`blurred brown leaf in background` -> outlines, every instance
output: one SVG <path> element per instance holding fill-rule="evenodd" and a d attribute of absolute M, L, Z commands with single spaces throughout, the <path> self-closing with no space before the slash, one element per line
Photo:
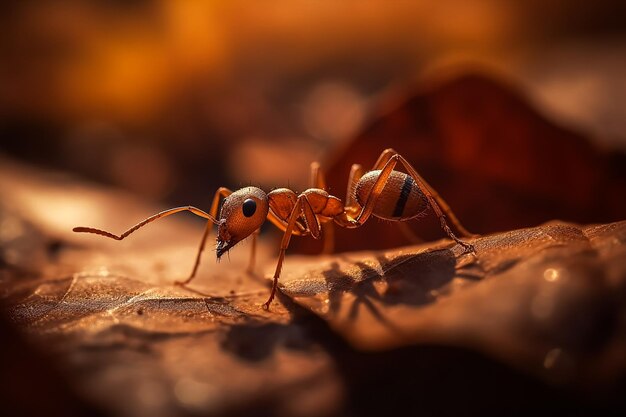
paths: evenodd
<path fill-rule="evenodd" d="M 391 147 L 404 156 L 450 205 L 462 222 L 470 231 L 481 234 L 536 225 L 556 218 L 585 223 L 621 220 L 626 209 L 626 157 L 623 153 L 607 151 L 578 134 L 544 119 L 514 88 L 485 75 L 467 74 L 439 84 L 418 86 L 418 91 L 407 98 L 393 97 L 379 106 L 377 114 L 364 130 L 351 141 L 325 170 L 331 192 L 343 198 L 350 168 L 356 162 L 368 169 L 373 165 L 382 149 Z M 392 247 L 409 243 L 392 222 L 370 221 L 358 230 L 337 230 L 336 251 Z M 416 234 L 428 240 L 443 236 L 438 221 L 431 211 L 430 218 L 408 222 Z M 308 239 L 297 242 L 314 254 L 321 247 Z"/>

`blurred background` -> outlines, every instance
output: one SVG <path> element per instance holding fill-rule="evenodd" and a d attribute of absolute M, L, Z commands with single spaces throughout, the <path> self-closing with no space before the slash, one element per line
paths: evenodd
<path fill-rule="evenodd" d="M 96 1 L 8 2 L 0 7 L 0 151 L 32 164 L 62 169 L 101 182 L 122 187 L 147 198 L 169 204 L 192 204 L 207 208 L 216 187 L 253 184 L 271 188 L 288 185 L 301 190 L 307 186 L 309 162 L 317 158 L 328 165 L 363 131 L 389 97 L 411 96 L 416 88 L 434 88 L 469 70 L 503 81 L 543 116 L 592 140 L 596 148 L 623 151 L 626 147 L 626 77 L 625 3 L 607 0 L 590 3 L 491 0 L 295 2 L 278 0 L 261 5 L 243 1 Z M 375 156 L 351 162 L 373 163 Z M 345 184 L 335 193 L 343 198 Z M 347 182 L 347 170 L 340 181 Z"/>

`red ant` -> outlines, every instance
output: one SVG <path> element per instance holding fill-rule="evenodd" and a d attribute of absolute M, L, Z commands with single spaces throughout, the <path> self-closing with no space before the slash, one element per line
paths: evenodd
<path fill-rule="evenodd" d="M 350 172 L 345 204 L 338 198 L 325 191 L 325 182 L 316 162 L 311 165 L 313 187 L 299 194 L 287 188 L 279 188 L 267 193 L 256 187 L 245 187 L 234 192 L 224 187 L 218 189 L 213 199 L 209 213 L 191 206 L 173 208 L 159 213 L 144 220 L 118 236 L 106 231 L 85 227 L 76 227 L 72 231 L 97 234 L 118 240 L 122 240 L 138 229 L 155 220 L 183 211 L 187 211 L 209 220 L 205 229 L 191 274 L 187 280 L 175 284 L 186 285 L 195 277 L 207 239 L 213 224 L 218 226 L 216 251 L 218 259 L 239 242 L 252 234 L 253 240 L 250 267 L 254 263 L 256 235 L 266 219 L 284 232 L 270 296 L 263 306 L 266 310 L 274 298 L 285 255 L 292 235 L 320 238 L 322 225 L 356 228 L 364 224 L 371 216 L 394 221 L 406 221 L 420 216 L 430 207 L 434 210 L 445 233 L 468 252 L 475 252 L 473 245 L 458 238 L 446 223 L 446 216 L 464 237 L 473 236 L 462 225 L 446 203 L 405 158 L 392 149 L 386 149 L 381 154 L 371 170 L 365 173 L 360 165 L 354 163 Z M 225 198 L 217 221 L 216 217 L 221 197 Z M 399 162 L 408 173 L 393 170 Z M 333 230 L 325 227 L 329 233 Z"/>

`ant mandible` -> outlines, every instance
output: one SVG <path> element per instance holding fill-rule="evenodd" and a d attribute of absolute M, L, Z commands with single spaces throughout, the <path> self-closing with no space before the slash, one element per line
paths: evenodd
<path fill-rule="evenodd" d="M 206 242 L 213 224 L 218 226 L 216 251 L 217 259 L 251 234 L 253 239 L 249 268 L 254 264 L 256 237 L 262 224 L 267 220 L 284 232 L 270 295 L 263 307 L 268 310 L 275 295 L 286 251 L 293 235 L 320 238 L 322 227 L 332 236 L 332 224 L 347 228 L 361 227 L 371 215 L 383 219 L 402 222 L 421 216 L 431 207 L 439 219 L 441 227 L 448 236 L 464 248 L 465 252 L 475 252 L 474 246 L 458 238 L 446 223 L 446 216 L 464 237 L 473 236 L 462 225 L 446 203 L 405 158 L 392 149 L 386 149 L 381 154 L 372 169 L 365 173 L 360 165 L 354 163 L 350 172 L 345 206 L 341 200 L 325 191 L 325 182 L 316 162 L 311 165 L 313 187 L 297 195 L 294 191 L 284 188 L 275 189 L 268 193 L 256 187 L 245 187 L 234 192 L 224 187 L 219 188 L 214 196 L 209 213 L 191 206 L 178 207 L 163 211 L 142 221 L 120 235 L 89 227 L 76 227 L 72 231 L 97 234 L 117 240 L 121 240 L 145 225 L 161 218 L 183 211 L 188 211 L 208 220 L 196 257 L 194 266 L 189 278 L 182 282 L 176 281 L 176 285 L 186 285 L 195 277 Z M 408 173 L 393 170 L 399 162 Z M 216 217 L 221 197 L 224 201 L 218 219 Z"/>

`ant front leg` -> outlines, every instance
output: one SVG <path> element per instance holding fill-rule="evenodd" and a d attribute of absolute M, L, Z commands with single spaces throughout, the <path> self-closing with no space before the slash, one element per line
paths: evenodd
<path fill-rule="evenodd" d="M 271 303 L 274 299 L 278 284 L 278 280 L 280 276 L 285 255 L 295 228 L 297 219 L 303 215 L 307 221 L 308 231 L 314 238 L 319 238 L 320 234 L 320 227 L 316 215 L 314 214 L 309 202 L 305 195 L 298 196 L 298 198 L 289 217 L 281 242 L 279 255 L 275 272 L 273 279 L 272 287 L 270 295 L 267 301 L 263 304 L 263 308 L 268 310 Z"/>
<path fill-rule="evenodd" d="M 209 221 L 205 228 L 196 256 L 192 271 L 187 279 L 183 281 L 174 281 L 175 285 L 183 286 L 189 284 L 194 278 L 197 272 L 201 260 L 201 256 L 204 249 L 213 224 Z M 233 192 L 226 187 L 220 187 L 216 192 L 213 198 L 209 214 L 215 219 L 218 211 L 220 199 L 229 196 Z M 217 224 L 216 220 L 214 223 Z M 255 249 L 253 245 L 253 250 Z"/>
<path fill-rule="evenodd" d="M 251 245 L 251 249 L 248 266 L 246 270 L 248 274 L 254 274 L 254 272 L 256 260 L 257 238 L 260 232 L 260 229 L 257 229 L 256 231 L 252 233 L 251 239 L 252 239 Z"/>
<path fill-rule="evenodd" d="M 329 254 L 334 252 L 335 240 L 335 236 L 334 223 L 331 221 L 326 221 L 321 223 L 323 241 L 322 252 L 324 254 Z M 311 187 L 321 189 L 327 191 L 327 186 L 325 177 L 320 168 L 320 164 L 314 161 L 311 165 L 311 172 L 310 183 Z"/>

